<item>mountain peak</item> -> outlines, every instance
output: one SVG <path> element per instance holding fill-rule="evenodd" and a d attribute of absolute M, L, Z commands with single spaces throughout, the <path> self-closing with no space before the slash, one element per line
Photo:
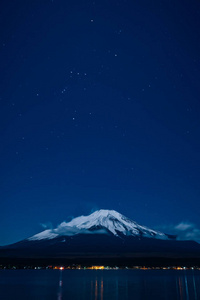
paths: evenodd
<path fill-rule="evenodd" d="M 28 240 L 52 239 L 61 236 L 70 236 L 80 234 L 91 234 L 93 233 L 106 234 L 110 233 L 117 237 L 122 236 L 138 236 L 161 239 L 168 239 L 167 235 L 161 232 L 156 231 L 140 225 L 130 219 L 126 217 L 114 210 L 101 209 L 94 212 L 87 216 L 80 216 L 73 219 L 69 222 L 62 222 L 57 228 L 53 229 L 49 229 L 35 235 Z"/>
<path fill-rule="evenodd" d="M 99 217 L 108 217 L 110 216 L 117 217 L 117 218 L 122 216 L 121 214 L 114 210 L 113 210 L 102 209 L 98 210 L 92 213 L 90 216 L 93 216 L 98 218 Z"/>

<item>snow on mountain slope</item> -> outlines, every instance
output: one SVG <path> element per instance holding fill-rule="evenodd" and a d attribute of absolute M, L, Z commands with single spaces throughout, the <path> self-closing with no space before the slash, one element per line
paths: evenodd
<path fill-rule="evenodd" d="M 133 221 L 127 218 L 121 214 L 113 210 L 105 210 L 101 209 L 101 210 L 96 211 L 88 216 L 81 216 L 73 219 L 69 222 L 64 222 L 60 224 L 57 228 L 53 229 L 49 229 L 35 235 L 29 238 L 29 240 L 33 240 L 52 239 L 61 236 L 71 236 L 77 234 L 90 234 L 95 233 L 104 234 L 109 232 L 116 236 L 122 235 L 129 236 L 140 236 L 152 238 L 163 239 L 168 239 L 168 236 L 165 234 L 148 228 L 140 225 Z"/>

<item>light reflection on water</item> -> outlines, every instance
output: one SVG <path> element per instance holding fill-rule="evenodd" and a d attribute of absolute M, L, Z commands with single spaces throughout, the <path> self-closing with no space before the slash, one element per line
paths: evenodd
<path fill-rule="evenodd" d="M 50 300 L 64 300 L 68 299 L 79 300 L 110 300 L 114 299 L 119 300 L 144 300 L 148 299 L 165 300 L 169 299 L 184 300 L 196 300 L 200 299 L 200 271 L 196 270 L 183 271 L 165 270 L 116 270 L 109 270 L 31 270 L 0 270 L 0 289 L 1 293 L 0 298 L 2 300 L 18 299 L 23 300 L 33 300 L 37 299 Z"/>
<path fill-rule="evenodd" d="M 102 279 L 99 279 L 96 277 L 95 281 L 91 281 L 91 299 L 95 298 L 93 299 L 98 300 L 98 295 L 100 299 L 101 300 L 103 300 L 103 277 L 100 278 Z M 95 286 L 95 290 L 93 292 L 93 286 Z"/>
<path fill-rule="evenodd" d="M 101 279 L 101 300 L 103 300 L 103 276 Z"/>
<path fill-rule="evenodd" d="M 60 270 L 59 286 L 58 291 L 58 296 L 57 300 L 62 300 L 62 288 L 63 284 L 62 277 L 62 272 L 64 271 Z"/>
<path fill-rule="evenodd" d="M 183 300 L 187 299 L 185 300 L 193 299 L 195 300 L 200 299 L 200 298 L 197 298 L 197 293 L 195 277 L 194 272 L 193 274 L 189 276 L 187 275 L 187 271 L 184 271 L 184 276 L 182 273 L 181 276 L 177 277 L 178 279 L 178 290 L 177 295 L 178 293 L 178 299 Z M 200 297 L 199 291 L 198 293 L 199 297 Z"/>
<path fill-rule="evenodd" d="M 95 300 L 97 300 L 98 292 L 97 280 L 96 278 L 95 285 Z"/>
<path fill-rule="evenodd" d="M 180 300 L 183 300 L 183 291 L 182 278 L 179 277 L 178 279 L 179 285 L 179 290 Z"/>
<path fill-rule="evenodd" d="M 185 273 L 184 278 L 185 276 L 185 284 L 186 298 L 188 300 L 189 298 L 188 285 L 187 277 L 186 273 Z M 186 272 L 187 271 L 183 271 L 185 272 Z"/>
<path fill-rule="evenodd" d="M 195 277 L 193 273 L 193 282 L 194 290 L 194 294 L 195 298 L 193 299 L 197 300 L 197 292 L 196 288 Z"/>
<path fill-rule="evenodd" d="M 155 286 L 154 281 L 148 277 L 143 276 L 139 280 L 136 276 L 134 282 L 127 277 L 122 278 L 117 276 L 111 277 L 106 277 L 102 276 L 93 278 L 90 283 L 90 299 L 98 300 L 113 299 L 133 299 L 133 295 L 135 299 L 148 299 L 148 298 L 152 291 L 152 289 L 157 289 L 158 293 L 154 293 L 157 295 L 156 299 L 168 299 L 168 294 L 171 299 L 187 300 L 192 299 L 197 300 L 197 293 L 195 277 L 194 273 L 189 275 L 189 280 L 188 278 L 187 271 L 180 271 L 174 278 L 174 283 L 170 275 L 165 277 L 164 276 L 163 280 L 158 280 L 159 277 L 154 277 L 157 283 Z M 106 294 L 104 298 L 104 280 L 106 288 L 105 290 Z M 198 280 L 200 284 L 200 271 L 199 273 Z M 169 289 L 173 282 L 174 288 Z M 100 271 L 95 271 L 93 272 L 97 273 Z M 200 295 L 199 292 L 198 290 L 198 295 Z M 160 281 L 159 284 L 157 281 Z M 145 273 L 142 274 L 145 275 Z"/>

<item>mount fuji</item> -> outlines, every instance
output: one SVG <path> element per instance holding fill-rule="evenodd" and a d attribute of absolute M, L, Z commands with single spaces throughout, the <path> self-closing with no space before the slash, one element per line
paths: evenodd
<path fill-rule="evenodd" d="M 33 241 L 58 238 L 60 236 L 71 236 L 79 234 L 108 234 L 113 235 L 117 237 L 127 236 L 155 238 L 160 239 L 169 239 L 173 237 L 161 232 L 156 231 L 140 225 L 119 213 L 113 210 L 105 210 L 101 209 L 101 210 L 96 211 L 88 216 L 82 216 L 75 218 L 68 223 L 64 222 L 60 224 L 57 228 L 53 229 L 49 229 L 41 232 L 33 236 L 28 239 L 29 241 Z"/>
<path fill-rule="evenodd" d="M 24 261 L 25 264 L 35 261 L 40 261 L 48 263 L 57 262 L 69 264 L 78 263 L 97 263 L 106 264 L 104 263 L 127 265 L 140 263 L 140 261 L 146 259 L 151 263 L 158 260 L 162 262 L 169 261 L 180 260 L 200 263 L 200 244 L 194 241 L 178 241 L 175 236 L 160 232 L 141 225 L 113 210 L 105 210 L 101 209 L 87 216 L 81 216 L 73 219 L 69 222 L 64 222 L 55 228 L 45 230 L 17 243 L 6 246 L 0 247 L 0 263 L 5 263 Z"/>

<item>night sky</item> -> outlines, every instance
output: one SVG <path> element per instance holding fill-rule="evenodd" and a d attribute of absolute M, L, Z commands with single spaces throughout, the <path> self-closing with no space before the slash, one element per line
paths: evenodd
<path fill-rule="evenodd" d="M 12 243 L 30 236 L 49 226 L 54 226 L 73 217 L 90 213 L 97 209 L 114 209 L 141 224 L 154 228 L 171 228 L 183 225 L 200 228 L 200 80 L 200 1 L 99 0 L 95 1 L 77 0 L 2 0 L 0 4 L 0 144 L 0 197 L 1 201 L 0 218 L 0 245 Z"/>

